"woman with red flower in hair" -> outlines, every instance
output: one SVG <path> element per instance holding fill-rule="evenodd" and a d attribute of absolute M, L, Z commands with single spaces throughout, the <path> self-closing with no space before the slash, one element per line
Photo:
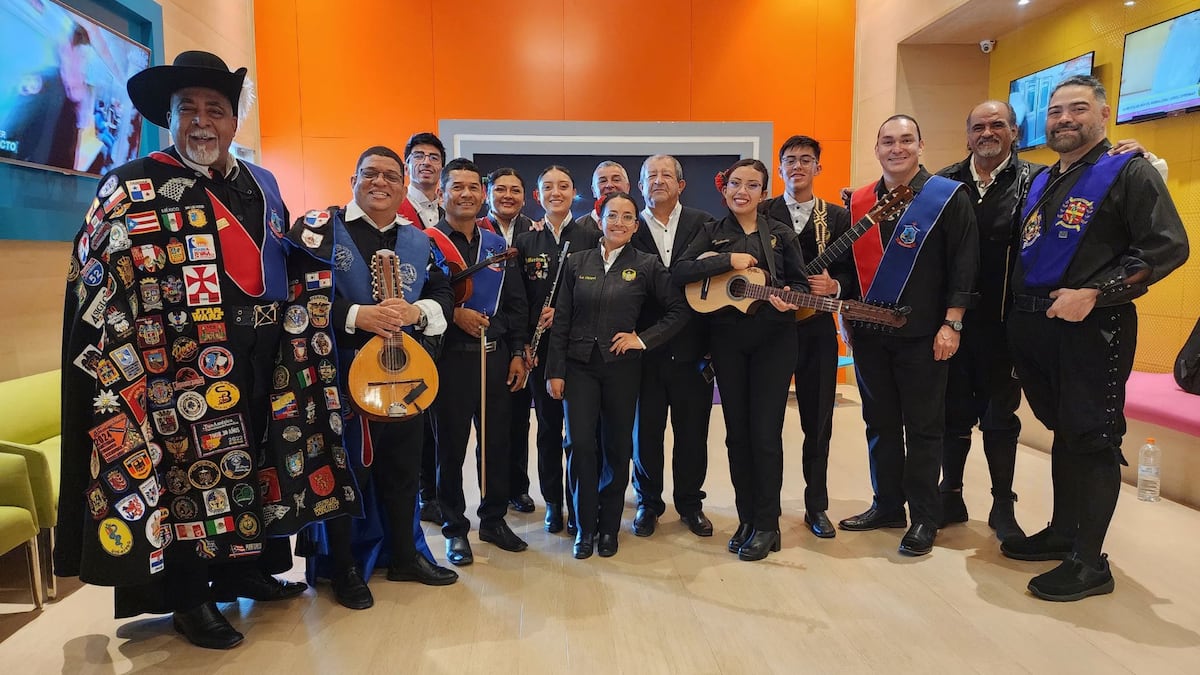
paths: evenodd
<path fill-rule="evenodd" d="M 790 379 L 797 355 L 794 307 L 773 294 L 750 315 L 728 306 L 710 315 L 711 350 L 726 428 L 726 441 L 739 524 L 727 548 L 744 560 L 760 560 L 780 548 L 779 522 L 783 464 L 782 430 Z M 758 213 L 758 206 L 768 193 L 768 170 L 760 160 L 744 158 L 716 176 L 716 187 L 722 192 L 729 213 L 719 220 L 709 221 L 673 267 L 673 280 L 681 286 L 735 270 L 759 267 L 769 275 L 771 285 L 785 289 L 808 290 L 802 254 L 794 229 Z"/>

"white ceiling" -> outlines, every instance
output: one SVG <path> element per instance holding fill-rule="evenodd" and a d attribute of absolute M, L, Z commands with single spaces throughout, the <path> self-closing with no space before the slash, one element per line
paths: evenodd
<path fill-rule="evenodd" d="M 959 6 L 903 40 L 901 44 L 977 44 L 984 39 L 993 39 L 997 36 L 1011 31 L 1044 15 L 1072 4 L 1076 0 L 1032 0 L 1028 5 L 1018 6 L 1016 0 L 968 0 Z"/>

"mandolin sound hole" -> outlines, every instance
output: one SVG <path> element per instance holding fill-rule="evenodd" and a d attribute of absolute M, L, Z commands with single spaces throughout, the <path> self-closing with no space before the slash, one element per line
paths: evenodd
<path fill-rule="evenodd" d="M 728 294 L 731 298 L 738 299 L 746 297 L 747 284 L 747 280 L 743 277 L 738 276 L 731 279 L 728 285 Z"/>
<path fill-rule="evenodd" d="M 401 346 L 385 346 L 379 353 L 379 359 L 380 367 L 388 371 L 394 372 L 402 370 L 406 367 L 408 359 L 407 353 Z"/>

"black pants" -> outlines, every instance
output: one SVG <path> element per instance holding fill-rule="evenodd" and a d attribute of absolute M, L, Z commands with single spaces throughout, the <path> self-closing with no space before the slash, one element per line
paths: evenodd
<path fill-rule="evenodd" d="M 664 441 L 669 410 L 674 441 L 672 451 L 673 501 L 676 511 L 683 516 L 700 512 L 705 495 L 703 488 L 708 462 L 707 441 L 714 385 L 706 381 L 700 370 L 698 360 L 681 361 L 674 359 L 666 348 L 649 351 L 643 358 L 638 398 L 633 452 L 634 468 L 633 481 L 638 503 L 660 516 L 666 511 L 662 496 L 664 485 Z"/>
<path fill-rule="evenodd" d="M 1020 382 L 1015 377 L 1004 325 L 983 320 L 969 315 L 964 323 L 959 350 L 949 361 L 946 391 L 946 424 L 944 442 L 941 490 L 946 491 L 961 490 L 967 456 L 971 446 L 971 430 L 977 423 L 983 435 L 983 444 L 990 475 L 993 495 L 1000 499 L 1011 498 L 1018 439 L 1021 427 L 1016 411 L 1019 406 L 1021 394 Z"/>
<path fill-rule="evenodd" d="M 729 323 L 713 323 L 711 349 L 726 428 L 726 444 L 739 521 L 753 526 L 756 530 L 771 531 L 779 529 L 780 502 L 783 474 L 782 432 L 788 392 L 788 384 L 795 368 L 797 349 L 796 329 L 793 322 L 743 317 Z"/>
<path fill-rule="evenodd" d="M 1132 369 L 1137 337 L 1137 317 L 1134 305 L 1128 304 L 1094 309 L 1081 323 L 1047 318 L 1043 312 L 1014 311 L 1009 318 L 1008 333 L 1017 372 L 1034 415 L 1053 433 L 1052 458 L 1052 480 L 1054 488 L 1054 512 L 1052 523 L 1055 529 L 1076 539 L 1075 551 L 1088 562 L 1097 562 L 1116 505 L 1120 484 L 1121 444 L 1126 428 L 1124 413 L 1126 383 Z"/>
<path fill-rule="evenodd" d="M 806 512 L 827 511 L 829 504 L 827 482 L 828 464 L 837 379 L 838 342 L 833 315 L 823 313 L 796 325 L 798 345 L 796 366 L 794 372 L 794 390 L 804 438 L 802 449 L 802 469 L 806 485 L 804 496 Z"/>
<path fill-rule="evenodd" d="M 360 487 L 365 480 L 373 481 L 383 512 L 391 543 L 390 560 L 393 565 L 401 565 L 413 559 L 417 553 L 414 539 L 413 515 L 418 487 L 426 414 L 420 418 L 394 422 L 369 422 L 369 429 L 373 451 L 373 463 L 358 476 Z M 351 517 L 338 517 L 326 521 L 330 552 L 336 567 L 341 569 L 354 564 L 351 536 Z"/>
<path fill-rule="evenodd" d="M 861 330 L 854 340 L 854 354 L 859 387 L 863 400 L 862 411 L 866 429 L 875 507 L 888 512 L 900 511 L 908 503 L 912 521 L 937 527 L 943 517 L 938 487 L 942 455 L 942 442 L 945 425 L 945 396 L 948 367 L 946 361 L 935 361 L 933 353 L 933 336 L 907 337 L 882 336 Z"/>
<path fill-rule="evenodd" d="M 422 415 L 423 436 L 423 442 L 420 452 L 419 491 L 422 503 L 437 501 L 437 435 L 433 425 L 433 415 Z"/>
<path fill-rule="evenodd" d="M 434 424 L 437 434 L 437 493 L 444 519 L 443 535 L 447 537 L 465 536 L 470 528 L 463 489 L 463 469 L 470 432 L 473 425 L 478 435 L 481 403 L 486 403 L 485 454 L 476 446 L 477 476 L 483 494 L 477 514 L 482 523 L 499 521 L 505 516 L 509 494 L 509 433 L 510 399 L 506 378 L 510 359 L 504 344 L 501 340 L 498 347 L 486 356 L 487 381 L 486 402 L 481 402 L 480 379 L 480 353 L 478 347 L 472 350 L 460 344 L 447 343 L 438 365 L 441 385 L 438 397 L 433 407 Z"/>
<path fill-rule="evenodd" d="M 598 347 L 594 347 L 588 363 L 568 359 L 564 391 L 568 454 L 568 475 L 575 506 L 576 523 L 584 537 L 596 531 L 605 534 L 616 534 L 620 527 L 625 491 L 628 486 L 637 400 L 641 374 L 640 358 L 620 360 L 605 364 Z M 597 442 L 597 427 L 603 423 L 603 446 Z"/>
<path fill-rule="evenodd" d="M 510 420 L 509 446 L 510 464 L 509 492 L 510 498 L 529 493 L 530 483 L 528 472 L 530 420 L 533 382 L 530 382 L 526 387 L 510 394 L 511 415 Z"/>
<path fill-rule="evenodd" d="M 547 503 L 562 504 L 564 500 L 564 471 L 563 464 L 565 448 L 563 436 L 564 416 L 563 402 L 551 398 L 546 388 L 544 355 L 531 373 L 529 387 L 532 395 L 537 422 L 536 444 L 537 448 L 538 475 L 541 493 Z M 568 497 L 567 504 L 573 504 Z"/>

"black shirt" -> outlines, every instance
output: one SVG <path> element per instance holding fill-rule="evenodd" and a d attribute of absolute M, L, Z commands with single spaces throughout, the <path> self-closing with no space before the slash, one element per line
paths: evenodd
<path fill-rule="evenodd" d="M 514 237 L 513 245 L 518 251 L 517 263 L 527 302 L 526 330 L 530 340 L 558 272 L 560 252 L 565 241 L 571 241 L 567 256 L 596 247 L 601 235 L 599 230 L 574 221 L 566 224 L 561 232 L 559 241 L 555 240 L 553 232 L 548 224 L 540 231 L 530 230 Z"/>
<path fill-rule="evenodd" d="M 1142 157 L 1136 157 L 1126 164 L 1094 214 L 1059 286 L 1063 288 L 1105 288 L 1105 292 L 1097 301 L 1097 307 L 1127 302 L 1146 293 L 1148 287 L 1187 261 L 1189 251 L 1186 231 L 1176 208 L 1158 171 Z M 1063 173 L 1057 163 L 1050 168 L 1049 183 L 1040 203 L 1043 227 L 1053 226 L 1059 208 L 1087 166 L 1093 165 L 1112 147 L 1106 138 Z M 1019 258 L 1013 280 L 1014 293 L 1045 296 L 1054 288 L 1026 288 Z M 1133 275 L 1137 283 L 1128 284 L 1123 281 Z"/>

